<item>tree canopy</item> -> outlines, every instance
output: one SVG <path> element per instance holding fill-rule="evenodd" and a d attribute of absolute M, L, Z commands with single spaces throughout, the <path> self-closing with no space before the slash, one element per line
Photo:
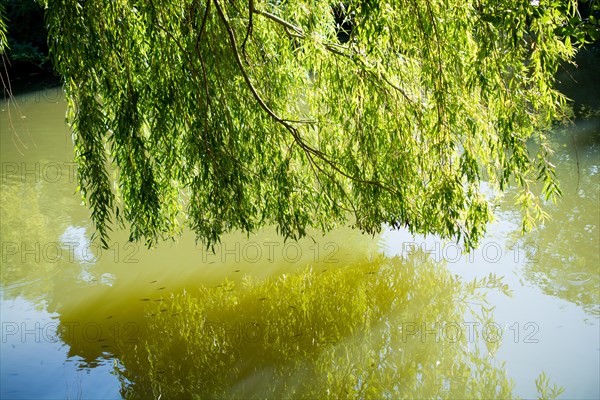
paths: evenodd
<path fill-rule="evenodd" d="M 543 213 L 534 183 L 542 180 L 545 198 L 559 194 L 544 132 L 557 119 L 564 117 L 566 99 L 554 89 L 554 75 L 561 61 L 574 56 L 573 46 L 560 33 L 575 10 L 575 2 L 514 0 L 300 1 L 255 0 L 113 1 L 48 0 L 44 2 L 52 60 L 64 80 L 75 147 L 80 190 L 104 244 L 113 223 L 129 227 L 132 240 L 144 240 L 149 246 L 162 238 L 174 237 L 187 225 L 207 246 L 216 243 L 222 234 L 234 230 L 251 232 L 263 225 L 274 224 L 285 237 L 300 238 L 312 227 L 325 231 L 348 220 L 364 232 L 377 233 L 385 225 L 462 240 L 468 248 L 476 245 L 494 211 L 482 190 L 483 181 L 502 191 L 513 184 L 520 190 L 516 201 L 525 208 L 524 227 L 530 227 Z M 535 151 L 526 147 L 531 137 L 539 143 Z"/>

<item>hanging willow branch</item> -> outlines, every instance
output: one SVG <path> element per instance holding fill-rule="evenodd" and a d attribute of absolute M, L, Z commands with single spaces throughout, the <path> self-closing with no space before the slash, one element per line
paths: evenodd
<path fill-rule="evenodd" d="M 114 213 L 130 227 L 132 240 L 145 240 L 149 244 L 178 234 L 187 225 L 208 246 L 233 229 L 251 232 L 263 225 L 274 224 L 285 237 L 300 238 L 312 227 L 325 231 L 347 221 L 367 233 L 377 233 L 385 225 L 462 240 L 468 249 L 476 245 L 493 213 L 480 187 L 482 179 L 500 190 L 509 190 L 509 182 L 516 182 L 517 200 L 525 209 L 524 228 L 544 215 L 532 185 L 536 178 L 544 182 L 544 194 L 550 198 L 559 193 L 544 134 L 538 133 L 563 115 L 565 100 L 553 87 L 557 64 L 573 56 L 572 46 L 556 34 L 569 17 L 551 1 L 541 1 L 539 6 L 518 0 L 472 2 L 439 0 L 412 0 L 408 3 L 349 1 L 338 9 L 329 2 L 292 2 L 197 0 L 155 3 L 144 1 L 45 1 L 53 58 L 64 79 L 70 107 L 80 187 L 102 239 L 106 240 Z M 540 153 L 529 155 L 527 141 L 538 140 Z"/>

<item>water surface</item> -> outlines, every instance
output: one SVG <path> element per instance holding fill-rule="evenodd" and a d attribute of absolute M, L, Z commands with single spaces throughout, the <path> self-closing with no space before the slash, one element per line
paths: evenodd
<path fill-rule="evenodd" d="M 269 228 L 251 236 L 227 235 L 214 254 L 195 244 L 190 234 L 152 250 L 127 242 L 124 231 L 113 234 L 111 250 L 102 250 L 89 239 L 94 228 L 76 190 L 71 135 L 64 121 L 66 106 L 59 89 L 51 89 L 26 95 L 0 105 L 2 295 L 1 398 L 61 398 L 182 397 L 299 397 L 478 398 L 537 397 L 536 380 L 543 371 L 551 383 L 565 388 L 562 398 L 599 398 L 600 352 L 600 233 L 600 119 L 583 120 L 553 133 L 554 159 L 564 195 L 560 203 L 545 205 L 551 219 L 523 237 L 520 233 L 520 213 L 513 206 L 510 192 L 501 203 L 484 243 L 470 255 L 462 254 L 456 244 L 431 237 L 413 237 L 402 231 L 386 231 L 374 238 L 342 227 L 327 235 L 316 234 L 297 243 L 283 241 Z"/>

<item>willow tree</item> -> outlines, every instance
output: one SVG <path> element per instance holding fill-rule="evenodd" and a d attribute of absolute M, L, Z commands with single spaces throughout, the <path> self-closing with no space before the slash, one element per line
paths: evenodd
<path fill-rule="evenodd" d="M 552 86 L 559 61 L 574 56 L 571 44 L 556 35 L 569 17 L 563 2 L 518 0 L 460 0 L 356 1 L 196 0 L 160 1 L 46 0 L 46 17 L 54 62 L 64 81 L 78 167 L 79 188 L 89 207 L 100 238 L 105 240 L 114 223 L 130 227 L 131 240 L 145 240 L 147 244 L 176 235 L 187 225 L 208 246 L 232 229 L 250 232 L 265 224 L 275 224 L 284 237 L 301 238 L 312 227 L 325 231 L 345 221 L 370 234 L 387 225 L 464 241 L 467 247 L 475 246 L 494 214 L 482 190 L 483 180 L 502 191 L 512 184 L 518 188 L 517 202 L 526 209 L 525 228 L 544 214 L 533 191 L 535 181 L 544 181 L 543 194 L 549 198 L 559 193 L 543 132 L 564 112 L 565 99 Z M 529 138 L 539 141 L 536 152 L 527 150 Z"/>
<path fill-rule="evenodd" d="M 8 46 L 6 34 L 7 28 L 5 20 L 5 11 L 4 4 L 0 3 L 0 56 L 3 56 Z"/>

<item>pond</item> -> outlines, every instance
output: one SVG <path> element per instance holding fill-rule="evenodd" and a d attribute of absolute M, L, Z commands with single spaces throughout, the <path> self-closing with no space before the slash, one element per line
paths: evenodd
<path fill-rule="evenodd" d="M 126 232 L 113 233 L 110 251 L 89 240 L 94 228 L 77 192 L 70 132 L 64 121 L 66 105 L 60 88 L 31 93 L 0 104 L 1 174 L 1 392 L 1 398 L 188 398 L 193 396 L 225 398 L 342 397 L 385 398 L 491 398 L 551 396 L 563 387 L 562 399 L 599 399 L 600 353 L 600 119 L 586 119 L 553 131 L 554 159 L 564 195 L 559 203 L 545 205 L 551 219 L 523 237 L 520 233 L 520 212 L 512 206 L 510 191 L 498 205 L 497 216 L 479 249 L 463 255 L 456 244 L 431 237 L 414 237 L 403 231 L 386 231 L 374 238 L 343 227 L 326 235 L 316 234 L 299 242 L 284 242 L 269 228 L 250 236 L 228 234 L 213 253 L 194 243 L 192 234 L 150 250 L 127 241 Z"/>

